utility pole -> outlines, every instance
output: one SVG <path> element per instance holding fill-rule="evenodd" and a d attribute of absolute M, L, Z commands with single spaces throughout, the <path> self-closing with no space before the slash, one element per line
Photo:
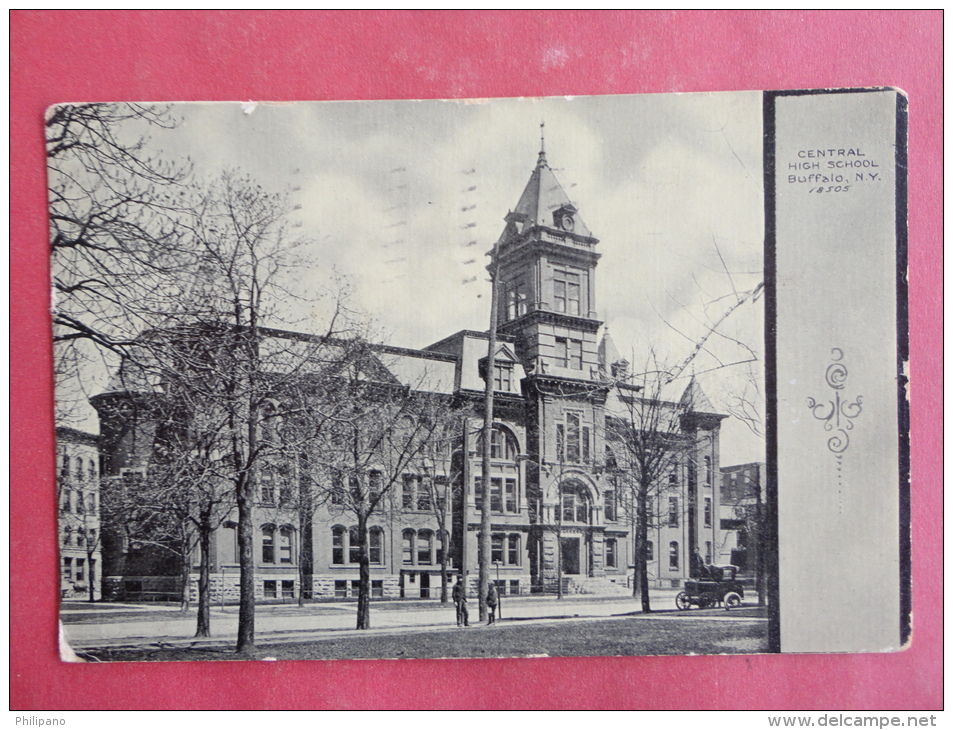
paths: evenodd
<path fill-rule="evenodd" d="M 499 262 L 499 239 L 494 245 L 491 255 L 491 309 L 485 388 L 482 461 L 482 495 L 481 528 L 479 536 L 479 619 L 484 622 L 488 617 L 486 598 L 490 580 L 491 555 L 491 446 L 494 415 L 494 391 L 495 355 L 497 336 Z"/>

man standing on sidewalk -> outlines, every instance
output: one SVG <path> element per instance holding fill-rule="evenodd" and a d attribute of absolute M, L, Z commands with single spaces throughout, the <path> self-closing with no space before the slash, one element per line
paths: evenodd
<path fill-rule="evenodd" d="M 487 598 L 488 618 L 487 625 L 494 624 L 495 620 L 496 609 L 499 601 L 498 591 L 495 582 L 491 581 L 489 584 L 487 592 Z"/>
<path fill-rule="evenodd" d="M 456 614 L 457 626 L 469 626 L 466 593 L 462 575 L 460 575 L 453 587 L 452 592 L 452 597 L 456 607 Z"/>

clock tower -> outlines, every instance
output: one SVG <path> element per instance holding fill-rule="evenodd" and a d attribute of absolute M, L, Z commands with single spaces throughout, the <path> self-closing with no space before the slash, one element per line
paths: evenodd
<path fill-rule="evenodd" d="M 491 263 L 491 272 L 498 263 L 498 332 L 514 338 L 516 353 L 527 374 L 521 384 L 526 406 L 527 450 L 527 495 L 530 508 L 530 525 L 526 543 L 534 591 L 555 592 L 571 582 L 578 587 L 605 580 L 607 569 L 617 570 L 617 539 L 604 517 L 616 518 L 613 504 L 607 506 L 603 459 L 605 451 L 605 404 L 610 385 L 600 364 L 597 333 L 602 323 L 597 319 L 594 272 L 600 255 L 595 249 L 598 242 L 559 183 L 542 151 L 514 210 L 505 215 L 505 227 L 493 252 L 499 259 Z"/>

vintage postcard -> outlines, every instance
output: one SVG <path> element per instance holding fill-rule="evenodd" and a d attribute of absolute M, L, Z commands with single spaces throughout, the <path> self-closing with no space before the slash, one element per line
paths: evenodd
<path fill-rule="evenodd" d="M 892 89 L 522 99 L 294 103 L 69 104 L 50 107 L 47 119 L 54 311 L 62 657 L 74 661 L 491 657 L 894 651 L 909 637 L 909 508 L 906 399 L 906 111 L 904 94 Z"/>

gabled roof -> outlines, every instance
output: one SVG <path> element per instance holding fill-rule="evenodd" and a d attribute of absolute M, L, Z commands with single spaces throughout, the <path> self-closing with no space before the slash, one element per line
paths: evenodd
<path fill-rule="evenodd" d="M 701 388 L 693 375 L 678 404 L 690 412 L 701 413 L 715 413 L 717 412 L 710 400 Z"/>

